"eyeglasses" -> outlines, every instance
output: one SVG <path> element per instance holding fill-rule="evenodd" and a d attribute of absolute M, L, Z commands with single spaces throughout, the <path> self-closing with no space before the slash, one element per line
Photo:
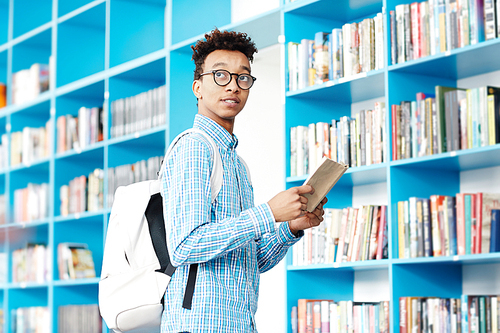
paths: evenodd
<path fill-rule="evenodd" d="M 200 74 L 200 77 L 209 74 L 213 74 L 213 78 L 215 83 L 220 86 L 225 86 L 231 82 L 233 74 L 237 76 L 236 82 L 239 88 L 243 90 L 247 90 L 251 88 L 256 80 L 257 79 L 249 74 L 241 74 L 231 73 L 226 70 L 214 70 Z"/>

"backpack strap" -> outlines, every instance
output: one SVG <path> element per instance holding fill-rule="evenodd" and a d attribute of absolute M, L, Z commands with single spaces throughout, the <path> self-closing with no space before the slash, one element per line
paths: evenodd
<path fill-rule="evenodd" d="M 151 197 L 150 202 L 145 213 L 154 249 L 160 263 L 160 267 L 159 271 L 171 277 L 176 269 L 170 262 L 166 241 L 166 233 L 164 221 L 162 201 L 160 192 Z M 213 203 L 219 192 L 222 185 L 223 170 L 222 169 L 222 161 L 218 147 L 212 138 L 205 131 L 195 128 L 191 128 L 176 136 L 168 148 L 158 174 L 158 179 L 160 180 L 165 168 L 167 158 L 177 142 L 185 135 L 189 133 L 198 133 L 204 137 L 209 143 L 212 149 L 214 158 L 212 172 L 210 177 L 211 195 L 211 202 Z M 183 308 L 187 309 L 191 309 L 198 267 L 197 263 L 190 265 L 189 270 L 187 283 L 183 301 Z"/>
<path fill-rule="evenodd" d="M 213 203 L 219 192 L 222 185 L 223 170 L 222 165 L 222 161 L 218 147 L 214 140 L 204 131 L 200 129 L 196 128 L 189 128 L 181 133 L 173 140 L 168 148 L 158 174 L 158 179 L 160 179 L 164 171 L 167 159 L 174 147 L 177 142 L 185 135 L 191 133 L 197 133 L 203 136 L 207 140 L 210 145 L 212 149 L 213 155 L 213 167 L 212 172 L 210 177 L 211 195 L 211 202 Z"/>

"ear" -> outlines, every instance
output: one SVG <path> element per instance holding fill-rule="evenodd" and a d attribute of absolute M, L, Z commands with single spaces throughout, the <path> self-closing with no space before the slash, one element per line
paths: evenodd
<path fill-rule="evenodd" d="M 192 86 L 192 90 L 194 94 L 197 98 L 197 99 L 201 99 L 202 98 L 201 91 L 201 84 L 200 80 L 194 80 Z"/>

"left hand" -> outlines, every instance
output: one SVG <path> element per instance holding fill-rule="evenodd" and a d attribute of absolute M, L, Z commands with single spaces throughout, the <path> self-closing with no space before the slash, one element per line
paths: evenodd
<path fill-rule="evenodd" d="M 323 221 L 324 210 L 323 207 L 328 201 L 326 197 L 325 197 L 316 208 L 313 212 L 304 211 L 304 214 L 297 218 L 288 222 L 290 230 L 294 235 L 297 235 L 299 230 L 303 230 L 317 226 Z"/>

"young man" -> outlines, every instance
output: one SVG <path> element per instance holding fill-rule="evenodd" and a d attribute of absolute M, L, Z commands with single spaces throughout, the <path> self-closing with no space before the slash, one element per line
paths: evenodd
<path fill-rule="evenodd" d="M 246 169 L 235 151 L 238 141 L 233 132 L 235 119 L 244 107 L 251 88 L 256 79 L 251 75 L 250 63 L 256 50 L 255 45 L 245 33 L 221 32 L 216 29 L 193 47 L 193 59 L 196 66 L 192 89 L 198 101 L 198 111 L 193 126 L 204 131 L 215 141 L 221 156 L 223 168 L 223 180 L 221 189 L 215 201 L 211 202 L 210 176 L 213 166 L 214 155 L 208 140 L 198 133 L 185 134 L 177 143 L 168 158 L 162 180 L 162 192 L 167 236 L 167 244 L 171 261 L 177 268 L 165 295 L 165 308 L 162 320 L 162 332 L 256 332 L 254 317 L 256 312 L 259 284 L 259 275 L 275 266 L 285 255 L 288 249 L 301 238 L 304 229 L 319 225 L 323 219 L 323 209 L 326 199 L 311 213 L 305 212 L 307 200 L 302 194 L 314 191 L 310 185 L 292 188 L 278 194 L 266 203 L 254 207 L 253 192 Z M 182 306 L 191 264 L 198 264 L 195 288 L 190 309 Z"/>

